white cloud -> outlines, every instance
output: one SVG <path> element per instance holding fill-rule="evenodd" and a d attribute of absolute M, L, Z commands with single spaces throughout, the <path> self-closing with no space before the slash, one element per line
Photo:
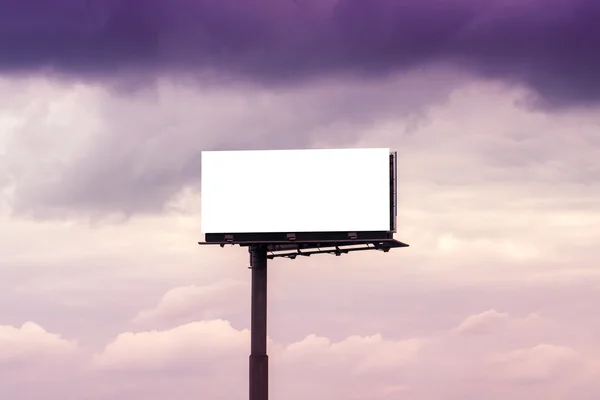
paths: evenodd
<path fill-rule="evenodd" d="M 557 386 L 566 390 L 577 374 L 585 373 L 583 367 L 587 361 L 572 348 L 561 345 L 543 344 L 521 347 L 522 340 L 544 340 L 544 324 L 540 325 L 540 317 L 534 314 L 521 318 L 515 318 L 506 313 L 490 310 L 480 314 L 469 316 L 455 328 L 428 336 L 403 339 L 384 338 L 380 333 L 369 336 L 353 336 L 337 341 L 322 336 L 310 335 L 299 341 L 285 345 L 270 341 L 271 384 L 273 392 L 282 394 L 293 388 L 290 399 L 301 398 L 304 393 L 312 392 L 316 399 L 342 397 L 384 399 L 406 392 L 419 399 L 430 399 L 434 390 L 425 382 L 438 381 L 447 395 L 461 393 L 465 381 L 480 380 L 490 385 L 510 385 L 510 393 L 519 396 L 520 385 L 552 379 Z M 97 369 L 118 371 L 122 374 L 136 374 L 140 372 L 152 372 L 154 376 L 170 376 L 174 373 L 195 376 L 215 391 L 215 382 L 223 382 L 227 377 L 238 385 L 244 385 L 247 374 L 246 355 L 249 351 L 249 331 L 234 329 L 227 321 L 215 320 L 187 324 L 168 330 L 121 334 L 94 358 L 94 364 Z M 484 341 L 474 341 L 470 333 L 485 332 Z M 513 328 L 509 335 L 499 329 L 501 325 Z M 532 337 L 530 331 L 533 326 L 539 327 Z"/>
<path fill-rule="evenodd" d="M 77 343 L 66 339 L 57 334 L 49 332 L 34 322 L 26 322 L 20 327 L 6 325 L 0 326 L 0 397 L 5 398 L 17 397 L 24 398 L 34 398 L 45 391 L 50 392 L 69 385 L 72 378 L 78 375 L 84 355 Z"/>
<path fill-rule="evenodd" d="M 569 368 L 573 367 L 575 361 L 577 361 L 577 353 L 572 349 L 568 347 L 548 344 L 540 344 L 530 348 L 518 349 L 506 353 L 496 354 L 490 357 L 490 361 L 494 372 L 494 376 L 501 379 L 505 379 L 518 384 L 523 383 L 541 383 L 553 379 L 560 379 L 570 372 Z"/>
<path fill-rule="evenodd" d="M 214 284 L 203 286 L 194 285 L 174 288 L 168 291 L 160 300 L 158 305 L 154 308 L 141 311 L 133 320 L 133 324 L 144 325 L 151 324 L 178 323 L 189 322 L 199 320 L 213 319 L 220 315 L 224 315 L 228 310 L 232 308 L 232 304 L 247 302 L 249 294 L 249 282 L 230 280 L 226 280 Z"/>
<path fill-rule="evenodd" d="M 405 394 L 419 400 L 431 400 L 440 396 L 458 396 L 466 390 L 492 390 L 522 399 L 535 383 L 539 395 L 544 394 L 544 382 L 551 382 L 552 392 L 546 392 L 550 399 L 563 399 L 557 393 L 567 393 L 576 385 L 594 390 L 594 351 L 583 352 L 575 347 L 544 342 L 544 329 L 531 332 L 532 324 L 542 328 L 539 316 L 515 317 L 493 310 L 465 318 L 453 328 L 421 337 L 403 338 L 387 338 L 377 333 L 367 336 L 356 335 L 337 340 L 313 334 L 290 344 L 269 341 L 272 394 L 295 400 L 311 393 L 318 400 L 343 398 L 384 400 Z M 63 363 L 58 372 L 54 367 L 59 358 L 67 358 L 78 350 L 76 345 L 46 331 L 34 323 L 26 323 L 22 328 L 0 327 L 0 356 L 4 359 L 19 359 L 34 363 L 42 357 L 50 357 L 51 362 L 38 365 L 37 374 L 46 374 L 53 370 L 64 379 L 51 381 L 54 393 L 67 393 L 72 385 L 65 378 L 78 376 L 94 399 L 104 400 L 143 395 L 150 399 L 176 393 L 183 399 L 194 398 L 198 389 L 224 399 L 232 399 L 246 392 L 249 345 L 249 331 L 235 328 L 226 320 L 206 320 L 181 325 L 171 329 L 121 333 L 96 354 L 87 351 L 90 363 Z M 536 345 L 523 346 L 519 339 L 539 341 Z M 484 329 L 487 334 L 477 336 L 467 335 L 477 329 Z M 510 326 L 513 330 L 509 336 L 498 325 Z M 26 392 L 14 382 L 11 390 Z M 10 387 L 0 381 L 0 393 Z M 44 385 L 51 385 L 50 381 L 37 380 Z"/>
<path fill-rule="evenodd" d="M 64 339 L 59 335 L 48 332 L 38 325 L 32 322 L 26 322 L 20 328 L 12 326 L 0 326 L 0 364 L 11 365 L 19 365 L 23 363 L 28 363 L 47 362 L 57 358 L 73 355 L 77 350 L 77 343 Z"/>
<path fill-rule="evenodd" d="M 456 332 L 463 334 L 485 334 L 494 333 L 504 326 L 510 319 L 509 313 L 500 313 L 495 310 L 490 310 L 479 314 L 470 316 L 457 327 L 455 328 Z"/>
<path fill-rule="evenodd" d="M 216 362 L 220 356 L 231 354 L 242 349 L 249 341 L 249 331 L 244 330 L 240 331 L 233 328 L 229 322 L 220 320 L 194 322 L 165 331 L 151 331 L 135 333 L 129 332 L 120 334 L 114 341 L 107 345 L 103 352 L 94 357 L 94 365 L 99 369 L 124 370 L 132 372 L 140 371 L 158 371 L 162 369 L 169 370 L 183 362 L 185 368 L 193 367 L 194 363 L 207 362 Z"/>
<path fill-rule="evenodd" d="M 308 364 L 315 362 L 311 369 L 318 367 L 328 369 L 349 368 L 355 373 L 359 373 L 382 369 L 391 369 L 411 363 L 418 357 L 418 353 L 423 341 L 418 339 L 413 339 L 397 341 L 387 340 L 377 334 L 368 337 L 352 336 L 339 342 L 332 342 L 327 338 L 310 335 L 301 341 L 286 346 L 281 355 L 282 362 Z"/>

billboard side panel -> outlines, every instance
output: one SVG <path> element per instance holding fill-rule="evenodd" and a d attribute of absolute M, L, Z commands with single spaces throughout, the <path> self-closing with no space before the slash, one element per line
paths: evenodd
<path fill-rule="evenodd" d="M 397 178 L 397 152 L 391 152 L 390 155 L 390 231 L 395 233 L 397 229 L 397 199 L 398 201 L 397 190 L 398 185 Z"/>

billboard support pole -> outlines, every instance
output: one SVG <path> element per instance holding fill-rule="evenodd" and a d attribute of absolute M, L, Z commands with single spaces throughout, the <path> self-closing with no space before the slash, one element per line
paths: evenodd
<path fill-rule="evenodd" d="M 268 366 L 267 343 L 267 246 L 263 245 L 253 245 L 249 246 L 250 258 L 250 267 L 252 271 L 251 282 L 251 352 L 249 362 L 249 400 L 268 400 Z"/>

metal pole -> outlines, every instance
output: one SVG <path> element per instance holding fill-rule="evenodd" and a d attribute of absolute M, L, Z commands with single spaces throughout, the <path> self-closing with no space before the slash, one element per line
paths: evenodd
<path fill-rule="evenodd" d="M 252 271 L 251 296 L 251 352 L 249 362 L 249 400 L 268 400 L 268 367 L 267 344 L 267 250 L 265 246 L 259 245 L 252 245 L 249 250 L 250 252 L 250 263 Z"/>

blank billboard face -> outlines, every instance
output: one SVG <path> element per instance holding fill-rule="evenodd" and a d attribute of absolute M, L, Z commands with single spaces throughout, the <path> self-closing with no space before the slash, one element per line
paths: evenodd
<path fill-rule="evenodd" d="M 295 150 L 245 151 L 214 151 L 202 152 L 201 188 L 201 223 L 203 233 L 256 233 L 386 231 L 390 231 L 390 166 L 389 149 L 371 149 Z"/>

